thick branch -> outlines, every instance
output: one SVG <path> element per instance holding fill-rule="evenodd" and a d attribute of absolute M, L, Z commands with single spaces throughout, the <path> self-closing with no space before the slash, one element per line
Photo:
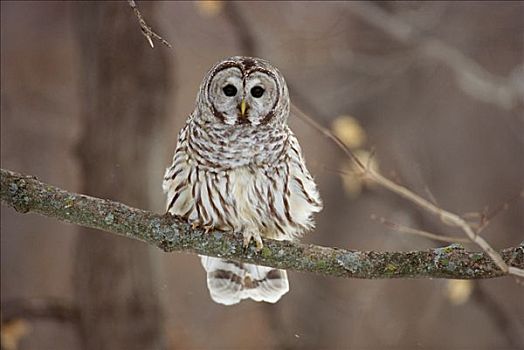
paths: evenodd
<path fill-rule="evenodd" d="M 265 245 L 260 253 L 256 253 L 253 247 L 243 251 L 241 237 L 218 231 L 212 231 L 206 234 L 203 230 L 192 229 L 190 225 L 170 215 L 161 215 L 138 209 L 116 202 L 68 192 L 56 187 L 38 181 L 35 177 L 27 176 L 1 169 L 1 181 L 0 196 L 3 203 L 23 213 L 31 211 L 66 222 L 97 229 L 145 242 L 158 247 L 167 252 L 181 251 L 219 257 L 227 259 L 292 270 L 318 273 L 322 275 L 353 278 L 410 278 L 419 277 L 468 279 L 491 278 L 505 275 L 492 261 L 487 254 L 480 252 L 468 252 L 458 245 L 422 251 L 398 252 L 355 251 L 282 241 L 264 240 Z M 524 242 L 518 247 L 510 248 L 499 252 L 507 264 L 524 269 Z"/>

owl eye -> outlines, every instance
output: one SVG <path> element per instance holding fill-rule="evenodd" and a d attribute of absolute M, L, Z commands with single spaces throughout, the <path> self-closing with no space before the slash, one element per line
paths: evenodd
<path fill-rule="evenodd" d="M 224 94 L 229 97 L 232 97 L 236 95 L 237 94 L 237 90 L 236 87 L 230 84 L 227 84 L 223 89 Z"/>
<path fill-rule="evenodd" d="M 250 91 L 252 96 L 256 98 L 259 98 L 263 95 L 265 91 L 262 87 L 258 86 L 254 86 Z"/>

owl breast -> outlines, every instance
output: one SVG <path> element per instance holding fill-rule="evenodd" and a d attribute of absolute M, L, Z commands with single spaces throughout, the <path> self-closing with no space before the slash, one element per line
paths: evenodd
<path fill-rule="evenodd" d="M 312 214 L 321 210 L 322 207 L 314 181 L 305 167 L 296 138 L 291 134 L 280 151 L 281 155 L 276 161 L 265 164 L 252 157 L 252 162 L 245 165 L 215 169 L 199 161 L 198 152 L 189 144 L 190 138 L 184 136 L 183 130 L 171 167 L 167 169 L 163 186 L 168 198 L 168 211 L 200 226 L 228 231 L 242 232 L 255 230 L 263 237 L 281 240 L 289 240 L 301 235 L 305 231 L 313 227 Z"/>

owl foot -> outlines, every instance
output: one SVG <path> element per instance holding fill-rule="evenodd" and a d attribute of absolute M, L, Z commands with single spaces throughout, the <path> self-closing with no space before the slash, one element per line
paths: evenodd
<path fill-rule="evenodd" d="M 193 221 L 191 224 L 192 229 L 196 229 L 200 227 L 201 226 L 200 222 L 196 221 Z"/>
<path fill-rule="evenodd" d="M 257 232 L 246 232 L 242 234 L 244 238 L 243 241 L 243 247 L 246 248 L 249 246 L 251 240 L 253 239 L 255 242 L 256 246 L 256 250 L 257 252 L 263 249 L 263 243 L 260 234 Z"/>
<path fill-rule="evenodd" d="M 212 225 L 208 225 L 203 227 L 206 234 L 210 232 L 210 231 L 214 229 L 214 226 Z"/>

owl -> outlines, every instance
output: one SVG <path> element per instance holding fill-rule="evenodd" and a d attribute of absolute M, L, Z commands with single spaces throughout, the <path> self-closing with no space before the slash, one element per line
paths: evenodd
<path fill-rule="evenodd" d="M 242 234 L 244 246 L 248 246 L 253 239 L 258 251 L 263 245 L 262 238 L 281 240 L 295 240 L 314 226 L 312 215 L 322 209 L 322 203 L 313 178 L 307 170 L 298 140 L 287 125 L 290 103 L 287 86 L 281 73 L 266 61 L 258 58 L 236 56 L 220 61 L 211 68 L 201 83 L 194 110 L 179 133 L 178 140 L 171 166 L 166 169 L 163 185 L 167 198 L 167 211 L 198 227 Z M 207 284 L 211 297 L 215 302 L 227 305 L 235 304 L 245 299 L 275 303 L 290 289 L 285 270 L 235 262 L 213 257 L 201 256 L 201 262 L 207 273 Z"/>

